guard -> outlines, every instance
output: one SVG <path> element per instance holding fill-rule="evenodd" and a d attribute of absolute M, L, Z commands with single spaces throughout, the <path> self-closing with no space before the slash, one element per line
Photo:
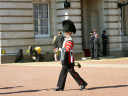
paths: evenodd
<path fill-rule="evenodd" d="M 63 43 L 61 55 L 61 59 L 62 67 L 59 78 L 57 85 L 57 89 L 56 87 L 55 91 L 63 91 L 65 86 L 65 83 L 68 72 L 71 74 L 71 75 L 75 80 L 78 84 L 80 86 L 81 86 L 80 90 L 83 90 L 87 85 L 87 84 L 74 69 L 74 58 L 72 50 L 73 50 L 74 43 L 71 36 L 73 32 L 74 34 L 76 33 L 76 29 L 75 26 L 72 21 L 68 20 L 66 20 L 62 22 L 63 30 L 64 34 L 66 37 Z"/>

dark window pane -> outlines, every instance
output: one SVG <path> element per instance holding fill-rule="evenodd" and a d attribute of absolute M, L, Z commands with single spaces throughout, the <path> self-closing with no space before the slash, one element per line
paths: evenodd
<path fill-rule="evenodd" d="M 34 18 L 38 18 L 38 12 L 34 12 Z"/>
<path fill-rule="evenodd" d="M 43 8 L 43 13 L 44 11 L 43 18 L 48 18 L 48 5 L 44 5 Z"/>
<path fill-rule="evenodd" d="M 34 4 L 34 10 L 38 10 L 38 4 Z"/>
<path fill-rule="evenodd" d="M 44 12 L 43 18 L 48 18 L 48 12 Z"/>
<path fill-rule="evenodd" d="M 43 7 L 44 10 L 48 10 L 48 4 L 44 4 Z"/>
<path fill-rule="evenodd" d="M 38 32 L 35 32 L 35 35 L 38 35 Z"/>
<path fill-rule="evenodd" d="M 43 26 L 43 20 L 41 18 L 40 22 L 40 26 Z"/>
<path fill-rule="evenodd" d="M 38 26 L 38 20 L 35 20 L 34 22 L 35 26 Z"/>
<path fill-rule="evenodd" d="M 43 18 L 43 12 L 41 10 L 39 13 L 39 18 Z"/>
<path fill-rule="evenodd" d="M 38 27 L 35 27 L 35 32 L 38 33 Z"/>
<path fill-rule="evenodd" d="M 43 19 L 43 26 L 48 26 L 48 19 Z"/>
<path fill-rule="evenodd" d="M 43 10 L 43 5 L 41 4 L 39 4 L 39 10 Z"/>
<path fill-rule="evenodd" d="M 44 27 L 43 32 L 43 34 L 48 34 L 48 27 Z"/>
<path fill-rule="evenodd" d="M 43 27 L 41 27 L 41 34 L 43 34 Z"/>

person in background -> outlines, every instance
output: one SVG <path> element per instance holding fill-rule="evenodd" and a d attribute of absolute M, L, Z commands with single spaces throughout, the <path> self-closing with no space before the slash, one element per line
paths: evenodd
<path fill-rule="evenodd" d="M 61 53 L 60 55 L 61 51 L 61 50 L 63 43 L 64 39 L 64 35 L 63 37 L 62 34 L 59 30 L 58 35 L 59 36 L 57 36 L 55 41 L 57 46 L 57 55 L 59 58 L 60 60 L 61 56 L 60 57 Z"/>
<path fill-rule="evenodd" d="M 15 62 L 16 63 L 23 63 L 23 49 L 19 49 L 19 51 L 16 57 Z"/>
<path fill-rule="evenodd" d="M 89 41 L 90 47 L 90 51 L 91 59 L 94 59 L 94 48 L 93 39 L 94 41 L 93 33 L 91 31 Z"/>
<path fill-rule="evenodd" d="M 57 48 L 57 45 L 55 41 L 56 41 L 56 37 L 58 36 L 54 36 L 53 42 L 54 46 L 54 50 L 53 48 L 54 54 L 54 58 L 57 63 L 57 53 L 56 55 L 57 51 L 56 52 Z"/>
<path fill-rule="evenodd" d="M 95 34 L 97 34 L 97 30 L 95 28 L 93 31 L 93 36 L 95 39 Z"/>
<path fill-rule="evenodd" d="M 97 38 L 99 38 L 98 34 L 95 34 L 95 39 L 93 40 L 94 46 L 94 59 L 99 60 L 99 52 L 100 46 L 99 39 Z"/>
<path fill-rule="evenodd" d="M 103 51 L 103 56 L 106 56 L 107 52 L 107 46 L 108 38 L 106 34 L 106 30 L 103 30 L 102 39 Z"/>

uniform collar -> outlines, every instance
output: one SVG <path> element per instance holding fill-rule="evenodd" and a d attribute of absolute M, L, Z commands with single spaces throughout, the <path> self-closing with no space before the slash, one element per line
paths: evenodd
<path fill-rule="evenodd" d="M 66 39 L 66 41 L 72 41 L 72 37 L 71 36 L 67 36 Z"/>

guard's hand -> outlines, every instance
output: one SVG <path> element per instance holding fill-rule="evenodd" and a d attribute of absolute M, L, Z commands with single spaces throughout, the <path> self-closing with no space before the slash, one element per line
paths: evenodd
<path fill-rule="evenodd" d="M 75 66 L 79 68 L 81 68 L 81 64 L 79 62 L 75 62 L 74 65 Z"/>

